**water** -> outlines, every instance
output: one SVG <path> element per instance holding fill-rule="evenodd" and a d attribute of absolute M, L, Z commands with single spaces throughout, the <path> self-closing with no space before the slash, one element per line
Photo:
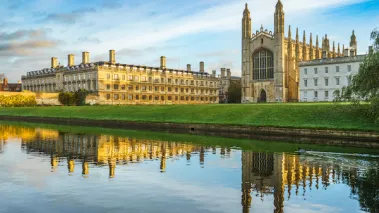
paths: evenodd
<path fill-rule="evenodd" d="M 14 124 L 0 123 L 0 213 L 7 212 L 92 212 L 131 212 L 206 213 L 221 212 L 225 213 L 248 212 L 307 212 L 379 212 L 379 156 L 368 150 L 353 149 L 360 153 L 355 153 L 345 149 L 329 147 L 312 147 L 313 151 L 305 155 L 297 155 L 293 152 L 299 146 L 308 148 L 307 146 L 271 142 L 243 141 L 238 140 L 130 131 L 113 131 L 102 129 L 56 126 L 40 126 L 33 124 Z M 229 143 L 234 147 L 225 146 Z M 334 152 L 324 152 L 330 150 Z"/>

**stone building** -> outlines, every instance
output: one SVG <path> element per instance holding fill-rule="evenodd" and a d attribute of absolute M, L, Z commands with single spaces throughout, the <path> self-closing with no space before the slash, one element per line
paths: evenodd
<path fill-rule="evenodd" d="M 353 76 L 357 74 L 361 63 L 363 62 L 366 55 L 356 55 L 356 49 L 352 48 L 344 50 L 344 57 L 330 58 L 317 59 L 309 61 L 304 61 L 299 63 L 300 73 L 300 102 L 307 102 L 334 101 L 334 91 L 340 91 L 341 93 L 343 87 L 350 85 Z"/>
<path fill-rule="evenodd" d="M 235 76 L 231 76 L 231 72 L 230 69 L 222 68 L 221 69 L 221 74 L 219 77 L 219 82 L 218 86 L 219 92 L 219 102 L 222 103 L 228 103 L 228 92 L 229 86 L 233 83 L 241 83 L 241 77 Z M 225 74 L 226 71 L 226 76 Z"/>
<path fill-rule="evenodd" d="M 242 25 L 242 102 L 295 102 L 299 100 L 299 73 L 298 62 L 316 59 L 320 59 L 324 50 L 327 58 L 334 58 L 342 55 L 339 44 L 337 50 L 334 41 L 332 49 L 327 35 L 321 39 L 322 43 L 321 48 L 319 45 L 319 38 L 317 35 L 314 43 L 312 34 L 309 34 L 309 40 L 307 41 L 307 36 L 304 30 L 302 42 L 299 38 L 299 32 L 297 28 L 295 40 L 292 39 L 291 28 L 289 25 L 287 37 L 285 37 L 285 15 L 282 2 L 278 0 L 274 15 L 274 32 L 266 30 L 261 26 L 260 30 L 252 34 L 252 22 L 247 3 L 243 12 Z M 350 44 L 356 51 L 356 40 Z"/>
<path fill-rule="evenodd" d="M 20 92 L 22 90 L 22 86 L 20 81 L 17 83 L 8 83 L 8 79 L 4 77 L 0 82 L 0 91 L 15 92 Z"/>
<path fill-rule="evenodd" d="M 103 61 L 91 63 L 89 59 L 89 52 L 82 52 L 82 63 L 75 65 L 73 54 L 68 55 L 68 66 L 62 66 L 58 64 L 58 59 L 53 57 L 51 60 L 51 68 L 46 68 L 41 70 L 28 72 L 27 75 L 22 77 L 23 85 L 23 89 L 35 92 L 45 92 L 74 91 L 82 89 L 93 92 L 97 97 L 96 103 L 103 104 L 183 104 L 218 103 L 218 80 L 214 74 L 209 74 L 204 71 L 204 62 L 200 62 L 200 71 L 191 71 L 191 65 L 187 64 L 187 70 L 170 69 L 166 67 L 166 59 L 163 55 L 160 60 L 160 67 L 153 67 L 116 63 L 115 54 L 115 50 L 109 50 L 109 61 Z"/>

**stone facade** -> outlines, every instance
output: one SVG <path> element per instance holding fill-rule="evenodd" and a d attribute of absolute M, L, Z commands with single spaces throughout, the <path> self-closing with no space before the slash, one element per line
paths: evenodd
<path fill-rule="evenodd" d="M 178 70 L 166 68 L 166 58 L 162 55 L 160 67 L 151 67 L 116 63 L 114 50 L 109 50 L 109 61 L 105 61 L 89 63 L 89 52 L 83 52 L 82 59 L 82 63 L 78 65 L 74 65 L 74 55 L 68 55 L 68 65 L 64 67 L 59 65 L 56 58 L 52 58 L 51 63 L 51 68 L 28 72 L 26 76 L 22 76 L 23 85 L 23 89 L 35 92 L 43 92 L 76 91 L 80 89 L 84 89 L 97 95 L 98 97 L 94 103 L 105 104 L 195 104 L 218 103 L 218 79 L 213 75 L 204 72 L 204 62 L 200 62 L 200 71 L 196 72 L 191 70 L 191 66 L 187 64 L 187 70 Z"/>
<path fill-rule="evenodd" d="M 231 72 L 230 69 L 222 68 L 221 69 L 221 74 L 219 77 L 219 82 L 218 86 L 219 92 L 219 99 L 220 103 L 228 103 L 228 92 L 229 86 L 233 83 L 241 83 L 241 77 L 233 76 L 231 76 Z M 225 74 L 226 71 L 226 76 Z"/>
<path fill-rule="evenodd" d="M 322 45 L 320 49 L 318 36 L 316 36 L 316 45 L 314 45 L 312 34 L 310 34 L 309 44 L 307 42 L 305 30 L 303 33 L 303 40 L 299 41 L 299 32 L 296 28 L 296 40 L 292 39 L 290 25 L 288 31 L 288 37 L 285 37 L 284 28 L 285 16 L 282 2 L 278 0 L 275 11 L 274 18 L 274 32 L 266 30 L 261 26 L 260 30 L 252 34 L 252 22 L 247 4 L 243 13 L 242 26 L 242 102 L 295 102 L 299 100 L 299 73 L 298 62 L 316 59 L 320 59 L 324 51 L 327 58 L 332 58 L 341 56 L 339 43 L 337 51 L 334 41 L 332 49 L 327 34 L 322 39 Z M 353 33 L 350 46 L 356 51 L 357 44 L 354 32 Z"/>

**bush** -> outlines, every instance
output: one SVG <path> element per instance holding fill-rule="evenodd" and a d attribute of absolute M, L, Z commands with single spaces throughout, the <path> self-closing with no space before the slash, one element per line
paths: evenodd
<path fill-rule="evenodd" d="M 9 96 L 0 95 L 0 106 L 5 107 L 24 107 L 33 106 L 37 105 L 35 96 L 25 96 L 18 94 L 17 95 L 13 95 Z"/>
<path fill-rule="evenodd" d="M 75 106 L 73 105 L 80 106 L 84 106 L 85 104 L 86 97 L 88 94 L 88 92 L 82 89 L 75 92 L 60 92 L 58 96 L 58 100 L 62 105 L 69 106 Z"/>

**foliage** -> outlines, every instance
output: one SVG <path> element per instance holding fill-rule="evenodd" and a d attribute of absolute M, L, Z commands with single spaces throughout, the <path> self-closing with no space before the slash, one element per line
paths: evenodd
<path fill-rule="evenodd" d="M 79 90 L 75 92 L 60 92 L 58 96 L 58 100 L 62 105 L 69 106 L 75 106 L 73 105 L 80 106 L 84 106 L 85 104 L 86 97 L 88 94 L 88 92 L 82 89 Z"/>
<path fill-rule="evenodd" d="M 240 82 L 232 81 L 228 89 L 228 103 L 241 103 L 241 96 L 242 98 L 241 89 L 241 84 Z"/>
<path fill-rule="evenodd" d="M 358 105 L 363 101 L 370 103 L 370 107 L 364 113 L 364 115 L 372 119 L 372 121 L 379 121 L 379 80 L 378 82 L 379 76 L 379 32 L 376 28 L 371 34 L 371 38 L 374 42 L 373 43 L 373 51 L 368 54 L 360 65 L 359 72 L 354 76 L 352 80 L 352 84 L 342 89 L 341 96 L 335 98 L 335 102 L 346 101 L 352 102 Z"/>
<path fill-rule="evenodd" d="M 17 95 L 13 95 L 9 96 L 0 95 L 0 106 L 5 107 L 22 107 L 35 106 L 36 104 L 36 100 L 35 96 L 26 96 L 18 94 Z"/>
<path fill-rule="evenodd" d="M 15 115 L 53 117 L 70 118 L 75 118 L 107 120 L 121 120 L 147 122 L 197 123 L 208 124 L 227 124 L 257 126 L 268 126 L 296 128 L 334 129 L 355 130 L 364 130 L 379 131 L 379 125 L 371 122 L 366 116 L 361 116 L 362 111 L 366 111 L 370 108 L 370 104 L 362 104 L 358 107 L 353 107 L 353 105 L 348 103 L 341 103 L 337 105 L 330 103 L 276 103 L 274 104 L 220 104 L 198 105 L 148 105 L 136 106 L 132 105 L 124 106 L 104 106 L 56 107 L 17 108 L 0 110 L 0 115 Z"/>

